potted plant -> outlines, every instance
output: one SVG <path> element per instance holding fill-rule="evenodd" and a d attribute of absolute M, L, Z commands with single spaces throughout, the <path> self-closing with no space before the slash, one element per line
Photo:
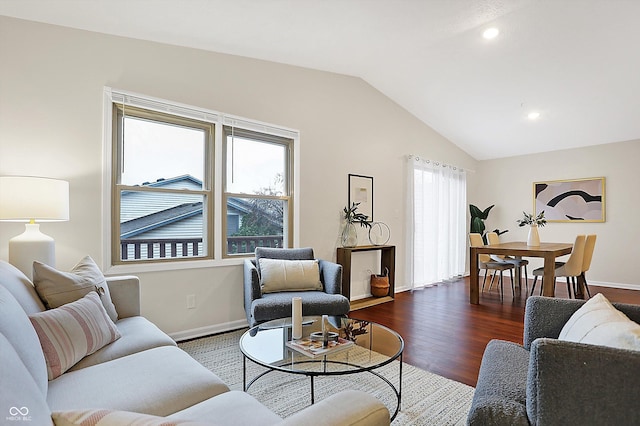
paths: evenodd
<path fill-rule="evenodd" d="M 357 244 L 357 231 L 354 224 L 358 224 L 362 227 L 370 228 L 371 224 L 368 220 L 368 216 L 362 213 L 357 211 L 358 207 L 360 203 L 353 202 L 350 208 L 347 206 L 343 208 L 344 218 L 346 222 L 342 233 L 341 240 L 343 247 L 355 247 Z"/>
<path fill-rule="evenodd" d="M 477 233 L 481 235 L 485 245 L 487 242 L 484 220 L 486 220 L 490 211 L 495 205 L 491 205 L 483 211 L 471 203 L 469 206 L 471 219 L 470 228 L 470 233 Z M 508 230 L 502 231 L 496 229 L 492 231 L 500 235 L 509 231 Z"/>
<path fill-rule="evenodd" d="M 528 246 L 540 246 L 540 240 L 538 231 L 538 227 L 543 227 L 547 222 L 544 216 L 544 210 L 534 217 L 533 214 L 527 213 L 523 211 L 523 218 L 518 220 L 517 221 L 519 227 L 530 226 L 529 230 L 527 242 Z"/>

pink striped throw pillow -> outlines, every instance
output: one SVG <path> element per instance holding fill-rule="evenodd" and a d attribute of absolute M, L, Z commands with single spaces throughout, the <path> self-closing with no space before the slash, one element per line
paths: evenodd
<path fill-rule="evenodd" d="M 30 315 L 31 322 L 37 333 L 43 350 L 47 365 L 48 379 L 52 380 L 59 376 L 83 358 L 121 337 L 117 328 L 106 312 L 99 297 L 96 292 L 90 292 L 82 298 L 54 309 Z"/>

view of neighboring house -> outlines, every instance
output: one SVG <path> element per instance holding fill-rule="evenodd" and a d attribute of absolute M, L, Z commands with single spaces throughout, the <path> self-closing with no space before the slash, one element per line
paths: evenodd
<path fill-rule="evenodd" d="M 205 227 L 203 221 L 203 197 L 198 195 L 142 191 L 124 191 L 121 200 L 121 211 L 120 236 L 123 259 L 177 257 L 205 255 L 203 240 Z M 243 217 L 251 212 L 253 207 L 249 202 L 238 198 L 228 198 L 226 212 L 226 231 L 228 237 L 236 236 L 242 225 Z M 145 182 L 142 186 L 152 188 L 183 189 L 197 190 L 202 188 L 202 181 L 188 174 L 170 178 L 161 178 L 154 182 Z M 244 252 L 238 245 L 229 243 L 229 252 Z M 282 241 L 282 234 L 278 238 Z"/>

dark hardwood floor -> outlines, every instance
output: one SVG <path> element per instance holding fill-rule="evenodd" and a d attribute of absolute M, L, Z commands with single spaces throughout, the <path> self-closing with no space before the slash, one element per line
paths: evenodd
<path fill-rule="evenodd" d="M 481 292 L 479 305 L 469 305 L 469 278 L 410 292 L 397 293 L 394 301 L 350 312 L 351 317 L 378 322 L 400 333 L 405 341 L 404 361 L 417 367 L 475 387 L 484 347 L 492 339 L 504 339 L 522 344 L 524 308 L 526 301 L 525 292 L 517 290 L 513 298 L 508 278 L 505 279 L 505 298 L 501 301 L 496 286 L 490 291 Z M 640 291 L 617 289 L 590 285 L 591 294 L 602 293 L 612 302 L 640 304 Z M 556 297 L 567 297 L 567 287 L 557 283 Z"/>

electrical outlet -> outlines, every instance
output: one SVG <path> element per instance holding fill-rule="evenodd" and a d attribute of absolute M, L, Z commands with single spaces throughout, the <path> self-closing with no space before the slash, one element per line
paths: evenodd
<path fill-rule="evenodd" d="M 191 295 L 187 295 L 187 309 L 195 309 L 196 307 L 196 296 L 193 294 L 189 294 Z"/>

